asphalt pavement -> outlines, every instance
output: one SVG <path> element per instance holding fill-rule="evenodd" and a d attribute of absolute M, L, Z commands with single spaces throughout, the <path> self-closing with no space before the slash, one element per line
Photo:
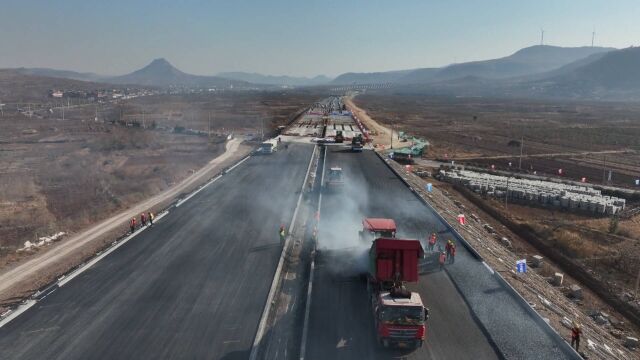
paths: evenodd
<path fill-rule="evenodd" d="M 269 155 L 252 157 L 178 207 L 170 209 L 169 214 L 151 228 L 143 232 L 0 329 L 0 359 L 244 359 L 248 357 L 281 251 L 277 229 L 282 224 L 289 226 L 314 146 L 290 144 L 288 149 Z"/>
<path fill-rule="evenodd" d="M 357 239 L 363 217 L 393 218 L 398 225 L 398 238 L 417 238 L 424 242 L 430 232 L 437 232 L 442 246 L 447 239 L 456 239 L 445 226 L 372 151 L 353 153 L 343 146 L 329 146 L 325 167 L 340 166 L 345 173 L 345 187 L 339 190 L 324 189 L 321 211 L 319 249 L 313 287 L 306 359 L 389 359 L 393 358 L 414 359 L 561 359 L 572 358 L 559 337 L 549 333 L 489 271 L 486 267 L 459 243 L 455 264 L 448 265 L 443 272 L 428 266 L 418 283 L 410 287 L 419 292 L 430 311 L 426 341 L 423 347 L 415 351 L 386 350 L 377 345 L 366 292 L 366 285 L 357 275 L 367 268 L 362 259 L 370 244 L 363 244 Z"/>

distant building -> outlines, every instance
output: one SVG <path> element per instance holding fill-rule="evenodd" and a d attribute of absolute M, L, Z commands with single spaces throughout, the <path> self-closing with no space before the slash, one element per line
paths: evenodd
<path fill-rule="evenodd" d="M 59 90 L 55 90 L 51 91 L 51 97 L 58 98 L 62 98 L 64 94 L 63 91 Z"/>

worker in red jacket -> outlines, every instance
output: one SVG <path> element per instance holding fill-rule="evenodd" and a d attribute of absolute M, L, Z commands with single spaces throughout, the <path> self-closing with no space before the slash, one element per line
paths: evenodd
<path fill-rule="evenodd" d="M 141 212 L 140 218 L 141 226 L 146 226 L 146 216 L 144 212 L 142 214 Z"/>
<path fill-rule="evenodd" d="M 442 270 L 446 261 L 446 253 L 444 252 L 440 252 L 439 259 L 440 270 Z"/>
<path fill-rule="evenodd" d="M 446 257 L 449 262 L 450 260 L 451 253 L 451 249 L 453 245 L 453 244 L 451 240 L 448 240 L 445 246 Z"/>
<path fill-rule="evenodd" d="M 130 222 L 130 226 L 131 232 L 132 234 L 135 230 L 136 225 L 136 221 L 135 217 L 133 217 Z"/>
<path fill-rule="evenodd" d="M 450 262 L 454 264 L 456 252 L 456 245 L 452 243 L 451 245 L 450 254 Z"/>
<path fill-rule="evenodd" d="M 428 244 L 428 250 L 430 251 L 434 251 L 435 245 L 437 241 L 436 234 L 434 233 L 432 233 L 429 239 Z"/>

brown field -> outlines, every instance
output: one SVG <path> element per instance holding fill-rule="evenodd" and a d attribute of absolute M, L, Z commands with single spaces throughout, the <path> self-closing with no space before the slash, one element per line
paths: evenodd
<path fill-rule="evenodd" d="M 563 176 L 577 181 L 586 176 L 588 182 L 601 183 L 603 178 L 603 168 L 612 171 L 612 185 L 632 187 L 640 173 L 640 103 L 569 102 L 548 102 L 529 100 L 510 100 L 471 98 L 432 97 L 408 95 L 382 95 L 366 94 L 355 97 L 355 102 L 375 119 L 398 130 L 427 138 L 433 144 L 426 157 L 433 159 L 444 159 L 486 167 L 494 165 L 499 169 L 508 169 L 511 161 L 511 169 L 516 170 L 519 164 L 520 140 L 524 137 L 522 172 L 544 175 L 556 175 L 559 169 L 563 169 Z M 542 157 L 527 157 L 535 154 L 556 154 Z M 596 153 L 611 150 L 621 153 L 601 154 Z"/>
<path fill-rule="evenodd" d="M 263 122 L 266 133 L 287 122 L 291 115 L 317 99 L 317 95 L 269 92 L 144 97 L 113 104 L 102 104 L 97 108 L 99 121 L 95 121 L 96 104 L 66 109 L 64 121 L 60 109 L 37 111 L 34 116 L 29 117 L 6 108 L 0 122 L 0 267 L 23 258 L 15 251 L 26 242 L 61 231 L 73 233 L 165 189 L 183 179 L 222 152 L 227 133 L 258 134 Z M 187 129 L 206 132 L 197 135 Z M 181 133 L 175 133 L 173 128 L 184 129 Z"/>

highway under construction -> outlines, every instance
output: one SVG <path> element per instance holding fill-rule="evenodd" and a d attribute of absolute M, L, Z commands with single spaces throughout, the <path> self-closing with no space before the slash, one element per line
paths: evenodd
<path fill-rule="evenodd" d="M 571 359 L 580 357 L 498 274 L 485 264 L 427 203 L 423 202 L 375 151 L 352 152 L 347 144 L 314 144 L 310 139 L 327 133 L 323 126 L 338 124 L 348 135 L 367 132 L 343 109 L 340 97 L 325 99 L 311 110 L 295 121 L 282 140 L 288 145 L 267 155 L 250 156 L 208 183 L 204 188 L 168 208 L 168 213 L 149 229 L 136 236 L 10 321 L 0 323 L 0 359 L 33 359 L 208 358 L 221 359 L 504 359 Z M 440 240 L 452 239 L 459 245 L 455 262 L 440 270 L 429 252 L 422 262 L 421 279 L 410 289 L 419 293 L 429 310 L 425 344 L 417 349 L 384 349 L 377 343 L 366 283 L 361 280 L 362 254 L 371 245 L 361 243 L 358 234 L 364 217 L 392 218 L 397 222 L 399 238 L 424 240 L 434 231 Z M 330 167 L 343 169 L 344 187 L 328 188 L 322 180 Z M 283 244 L 277 234 L 281 225 L 291 232 Z"/>

